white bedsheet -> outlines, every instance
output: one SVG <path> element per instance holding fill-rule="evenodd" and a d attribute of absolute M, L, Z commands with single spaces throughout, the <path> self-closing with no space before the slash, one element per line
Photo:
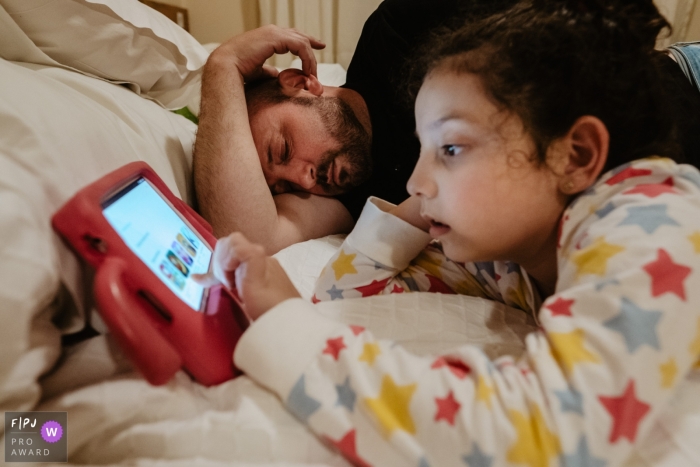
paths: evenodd
<path fill-rule="evenodd" d="M 188 466 L 244 465 L 307 466 L 317 465 L 348 466 L 347 462 L 320 442 L 299 422 L 290 415 L 276 397 L 244 376 L 214 387 L 206 388 L 194 383 L 182 372 L 164 387 L 152 387 L 135 373 L 107 337 L 100 336 L 72 348 L 58 369 L 41 382 L 47 398 L 36 410 L 68 411 L 68 456 L 71 463 Z M 393 339 L 416 353 L 441 353 L 467 342 L 480 346 L 490 356 L 522 353 L 524 336 L 535 327 L 524 313 L 492 302 L 470 297 L 421 293 L 385 296 L 318 304 L 319 311 L 346 323 L 364 325 L 379 337 Z M 341 242 L 338 236 L 292 246 L 276 255 L 304 296 L 310 296 L 313 282 Z"/>

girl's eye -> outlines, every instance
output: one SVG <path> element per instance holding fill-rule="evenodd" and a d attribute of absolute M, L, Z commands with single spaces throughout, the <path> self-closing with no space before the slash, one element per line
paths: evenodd
<path fill-rule="evenodd" d="M 455 156 L 457 155 L 462 151 L 462 147 L 457 145 L 444 145 L 441 147 L 442 153 L 443 155 L 448 156 Z"/>

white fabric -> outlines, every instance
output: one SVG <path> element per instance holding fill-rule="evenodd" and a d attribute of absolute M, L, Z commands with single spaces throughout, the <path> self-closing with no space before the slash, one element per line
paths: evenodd
<path fill-rule="evenodd" d="M 99 336 L 72 349 L 58 369 L 42 382 L 44 393 L 56 396 L 39 405 L 36 410 L 64 410 L 69 412 L 69 460 L 73 463 L 124 464 L 174 466 L 219 465 L 242 466 L 256 463 L 273 466 L 320 465 L 346 467 L 350 464 L 323 444 L 289 413 L 277 398 L 245 376 L 208 389 L 194 383 L 182 372 L 164 387 L 152 387 L 133 372 L 107 336 Z M 378 336 L 392 339 L 416 353 L 444 352 L 467 341 L 481 347 L 492 358 L 506 353 L 518 355 L 524 350 L 523 338 L 534 326 L 521 311 L 512 312 L 508 307 L 472 297 L 429 294 L 377 297 L 318 304 L 318 312 L 344 323 L 366 326 Z M 339 238 L 333 237 L 294 245 L 275 255 L 286 270 L 293 272 L 292 281 L 306 295 L 313 285 L 313 279 L 337 249 Z M 422 311 L 428 308 L 437 311 L 428 317 Z"/>
<path fill-rule="evenodd" d="M 53 233 L 49 222 L 52 214 L 79 189 L 103 175 L 131 161 L 143 160 L 150 164 L 175 194 L 191 202 L 191 154 L 196 126 L 186 119 L 167 111 L 123 87 L 60 68 L 10 62 L 0 59 L 0 74 L 3 84 L 0 89 L 0 236 L 2 243 L 0 250 L 0 404 L 0 410 L 30 410 L 41 397 L 36 379 L 54 364 L 60 353 L 60 328 L 65 332 L 78 330 L 84 325 L 84 310 L 90 306 L 81 269 L 74 256 Z"/>
<path fill-rule="evenodd" d="M 208 55 L 205 49 L 188 33 L 158 12 L 135 0 L 0 0 L 0 6 L 6 11 L 0 12 L 0 20 L 5 27 L 0 28 L 0 43 L 13 45 L 0 46 L 0 56 L 6 59 L 48 65 L 60 64 L 88 75 L 115 82 L 128 83 L 135 92 L 144 94 L 169 108 L 182 108 L 192 99 L 193 88 L 198 91 L 201 81 L 201 70 Z M 14 44 L 23 46 L 18 51 Z M 30 42 L 36 46 L 33 51 Z M 17 27 L 10 25 L 13 20 Z"/>

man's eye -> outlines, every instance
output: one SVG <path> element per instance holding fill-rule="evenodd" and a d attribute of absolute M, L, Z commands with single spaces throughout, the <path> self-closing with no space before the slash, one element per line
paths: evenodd
<path fill-rule="evenodd" d="M 444 145 L 441 147 L 442 153 L 443 155 L 448 156 L 455 156 L 457 155 L 462 151 L 462 147 L 457 145 Z"/>

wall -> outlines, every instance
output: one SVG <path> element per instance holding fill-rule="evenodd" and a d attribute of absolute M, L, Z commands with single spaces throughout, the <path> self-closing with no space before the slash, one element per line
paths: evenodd
<path fill-rule="evenodd" d="M 189 9 L 188 10 L 190 33 L 201 43 L 221 42 L 233 36 L 254 28 L 260 24 L 258 4 L 257 0 L 155 0 L 161 2 Z"/>
<path fill-rule="evenodd" d="M 202 43 L 221 42 L 228 38 L 261 25 L 259 0 L 156 0 L 161 2 L 187 8 L 189 13 L 190 29 L 193 36 Z M 659 8 L 674 24 L 674 35 L 665 42 L 667 43 L 678 41 L 700 41 L 700 0 L 654 0 Z M 364 20 L 376 7 L 380 0 L 348 0 L 352 3 L 338 2 L 338 33 L 343 39 L 354 44 L 359 37 Z M 348 63 L 353 51 L 346 48 L 338 51 L 338 62 Z"/>
<path fill-rule="evenodd" d="M 690 22 L 685 40 L 688 41 L 700 41 L 700 1 L 696 1 L 696 3 L 690 17 Z"/>

